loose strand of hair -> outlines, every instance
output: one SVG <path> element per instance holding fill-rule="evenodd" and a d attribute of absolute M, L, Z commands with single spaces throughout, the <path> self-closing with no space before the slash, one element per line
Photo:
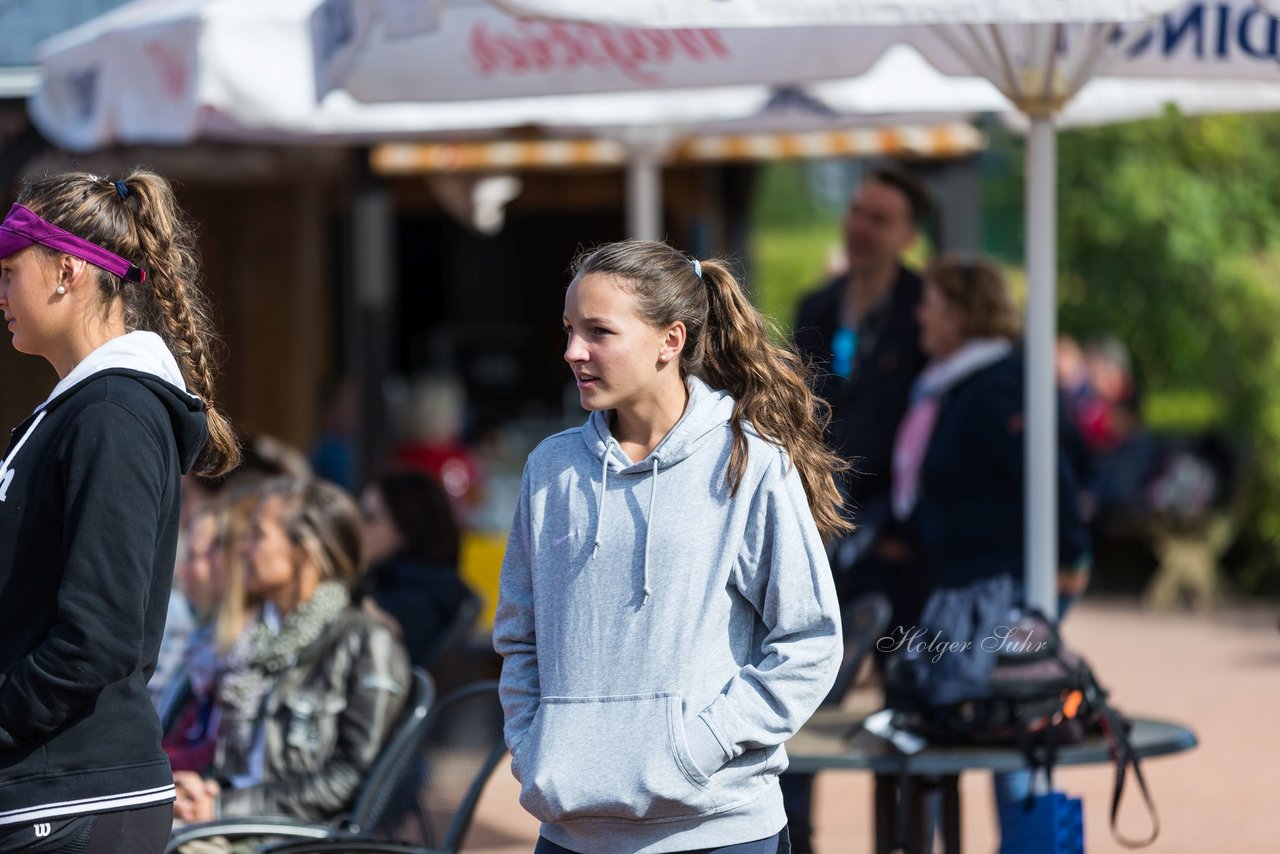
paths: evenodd
<path fill-rule="evenodd" d="M 212 332 L 211 313 L 199 284 L 199 265 L 193 230 L 182 216 L 167 182 L 153 173 L 136 171 L 123 179 L 131 198 L 136 197 L 136 238 L 143 255 L 150 263 L 147 282 L 142 287 L 152 287 L 158 310 L 157 330 L 174 352 L 187 383 L 205 403 L 209 441 L 197 467 L 199 473 L 213 477 L 224 475 L 237 466 L 240 458 L 239 446 L 230 423 L 216 406 L 214 357 L 212 351 L 218 341 Z"/>
<path fill-rule="evenodd" d="M 746 467 L 747 444 L 742 424 L 749 423 L 762 437 L 782 448 L 798 471 L 817 527 L 824 537 L 831 538 L 851 529 L 834 477 L 847 470 L 849 465 L 825 444 L 824 432 L 831 413 L 828 405 L 813 394 L 805 378 L 805 367 L 795 351 L 771 341 L 769 321 L 752 305 L 726 265 L 719 261 L 702 261 L 703 278 L 708 284 L 709 304 L 703 372 L 709 384 L 727 389 L 736 401 L 733 426 L 734 446 L 730 459 L 729 474 L 731 489 L 736 492 Z"/>

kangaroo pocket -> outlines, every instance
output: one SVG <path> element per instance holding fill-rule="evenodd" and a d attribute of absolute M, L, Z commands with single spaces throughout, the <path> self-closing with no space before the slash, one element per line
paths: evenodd
<path fill-rule="evenodd" d="M 517 759 L 523 784 L 520 802 L 533 816 L 548 822 L 582 819 L 660 820 L 697 815 L 712 810 L 715 804 L 706 787 L 707 780 L 690 760 L 684 733 L 681 699 L 674 693 L 662 693 L 591 698 L 543 697 Z"/>

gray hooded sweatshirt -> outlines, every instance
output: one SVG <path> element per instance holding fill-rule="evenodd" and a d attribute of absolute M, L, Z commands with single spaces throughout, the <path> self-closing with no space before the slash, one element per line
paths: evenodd
<path fill-rule="evenodd" d="M 828 562 L 797 471 L 780 448 L 748 430 L 748 463 L 737 495 L 731 500 L 727 481 L 734 400 L 694 378 L 684 416 L 646 459 L 631 463 L 610 433 L 607 412 L 595 412 L 583 427 L 556 434 L 542 442 L 528 459 L 502 571 L 493 645 L 504 658 L 500 685 L 513 770 L 522 785 L 521 804 L 541 822 L 544 837 L 577 852 L 671 852 L 745 842 L 770 837 L 786 824 L 777 777 L 788 765 L 783 744 L 812 713 L 831 687 L 842 656 L 838 608 Z"/>

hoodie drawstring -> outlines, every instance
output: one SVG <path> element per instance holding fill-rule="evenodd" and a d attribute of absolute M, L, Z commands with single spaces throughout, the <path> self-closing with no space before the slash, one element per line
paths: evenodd
<path fill-rule="evenodd" d="M 11 452 L 4 459 L 0 464 L 0 483 L 2 483 L 9 469 L 11 462 L 47 414 L 47 410 L 41 410 L 31 425 L 24 433 Z"/>
<path fill-rule="evenodd" d="M 653 473 L 650 499 L 646 523 L 646 533 L 642 581 L 643 604 L 647 603 L 651 594 L 649 583 L 649 560 L 651 535 L 654 527 L 654 510 L 657 491 L 657 483 L 660 464 L 660 458 L 656 453 L 653 457 Z"/>
<path fill-rule="evenodd" d="M 617 446 L 616 442 L 611 436 L 607 441 L 602 460 L 601 485 L 597 505 L 597 521 L 592 554 L 592 560 L 596 559 L 601 543 L 601 536 L 604 513 L 604 506 L 610 452 L 612 448 Z"/>
<path fill-rule="evenodd" d="M 651 540 L 653 527 L 653 515 L 656 504 L 657 482 L 661 461 L 656 453 L 653 457 L 653 473 L 646 528 L 642 577 L 643 604 L 647 604 L 651 594 L 649 569 Z M 601 544 L 607 483 L 609 454 L 612 448 L 618 447 L 614 438 L 608 438 L 602 460 L 601 483 L 597 501 L 597 519 L 591 560 L 596 560 Z"/>

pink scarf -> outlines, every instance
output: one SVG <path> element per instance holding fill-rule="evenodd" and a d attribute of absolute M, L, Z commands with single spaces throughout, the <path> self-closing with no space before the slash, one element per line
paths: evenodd
<path fill-rule="evenodd" d="M 940 400 L 938 396 L 926 396 L 912 403 L 899 427 L 896 438 L 893 457 L 892 503 L 895 517 L 903 519 L 909 516 L 918 498 L 919 484 L 919 474 L 938 415 Z"/>
<path fill-rule="evenodd" d="M 1008 355 L 1013 348 L 1006 339 L 974 339 L 943 359 L 930 362 L 913 386 L 910 406 L 898 428 L 893 455 L 892 507 L 895 517 L 901 520 L 908 518 L 918 502 L 920 493 L 920 473 L 939 414 L 942 396 L 962 380 Z"/>

